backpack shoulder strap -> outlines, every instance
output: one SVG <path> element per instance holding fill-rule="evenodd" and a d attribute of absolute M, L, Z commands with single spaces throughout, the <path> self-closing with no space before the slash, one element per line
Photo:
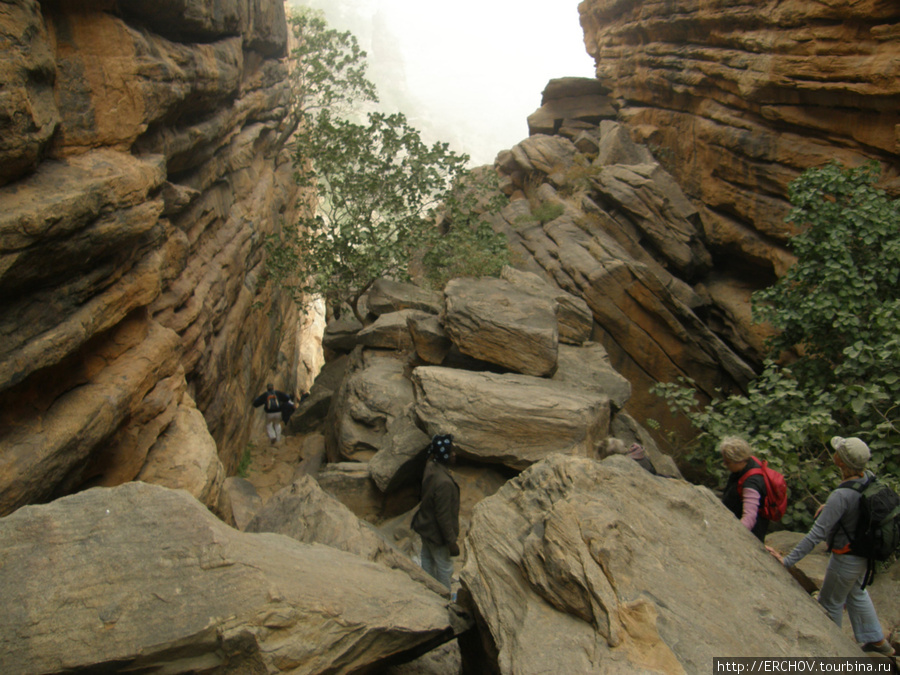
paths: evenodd
<path fill-rule="evenodd" d="M 743 488 L 744 482 L 750 477 L 756 475 L 764 475 L 763 469 L 759 467 L 755 467 L 750 469 L 741 476 L 738 481 L 738 490 L 740 494 Z"/>
<path fill-rule="evenodd" d="M 865 480 L 861 481 L 858 479 L 851 479 L 840 483 L 836 489 L 849 489 L 861 494 L 871 483 L 874 479 L 868 475 Z"/>

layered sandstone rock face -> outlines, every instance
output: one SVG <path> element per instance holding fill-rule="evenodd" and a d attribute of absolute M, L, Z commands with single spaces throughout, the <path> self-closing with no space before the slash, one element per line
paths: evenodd
<path fill-rule="evenodd" d="M 587 51 L 595 58 L 597 78 L 608 89 L 620 116 L 637 140 L 645 142 L 690 196 L 702 205 L 703 231 L 716 257 L 717 268 L 749 268 L 745 276 L 771 280 L 792 262 L 782 247 L 790 233 L 783 220 L 788 211 L 787 184 L 803 170 L 836 159 L 853 166 L 872 158 L 883 166 L 886 188 L 900 194 L 900 58 L 900 5 L 894 0 L 865 0 L 858 2 L 723 0 L 584 0 L 579 7 Z"/>
<path fill-rule="evenodd" d="M 0 13 L 0 74 L 0 327 L 0 514 L 90 485 L 115 485 L 137 477 L 187 489 L 214 507 L 224 473 L 235 465 L 249 437 L 249 401 L 270 378 L 289 391 L 307 383 L 298 381 L 298 315 L 292 304 L 263 281 L 264 239 L 294 214 L 296 197 L 290 160 L 280 140 L 288 91 L 286 80 L 287 26 L 279 0 L 166 0 L 126 2 L 56 3 L 19 0 Z"/>

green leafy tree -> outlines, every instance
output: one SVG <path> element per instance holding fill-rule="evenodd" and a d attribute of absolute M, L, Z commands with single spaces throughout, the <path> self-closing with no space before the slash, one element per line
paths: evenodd
<path fill-rule="evenodd" d="M 416 251 L 428 240 L 435 228 L 435 210 L 445 199 L 453 182 L 462 171 L 468 157 L 452 152 L 444 142 L 427 146 L 402 114 L 369 113 L 367 125 L 334 118 L 324 111 L 315 126 L 315 133 L 303 134 L 298 142 L 296 163 L 311 158 L 314 170 L 299 175 L 300 184 L 316 186 L 321 199 L 318 217 L 303 221 L 298 240 L 299 249 L 306 252 L 306 270 L 313 288 L 333 306 L 348 305 L 359 321 L 365 320 L 358 307 L 359 300 L 377 278 L 386 276 L 402 280 L 409 279 L 409 265 Z"/>
<path fill-rule="evenodd" d="M 341 32 L 329 27 L 321 12 L 302 7 L 289 15 L 289 26 L 293 36 L 290 65 L 291 96 L 289 117 L 292 123 L 287 129 L 287 136 L 292 135 L 301 124 L 309 124 L 321 111 L 327 111 L 331 114 L 349 114 L 367 103 L 377 103 L 378 98 L 375 86 L 367 77 L 366 52 L 359 46 L 358 41 L 349 31 Z"/>
<path fill-rule="evenodd" d="M 452 278 L 463 277 L 497 276 L 510 261 L 509 247 L 506 237 L 492 229 L 491 216 L 497 213 L 508 203 L 508 198 L 500 191 L 498 174 L 492 168 L 482 167 L 481 169 L 463 174 L 443 201 L 440 229 L 433 231 L 431 240 L 426 242 L 423 256 L 421 277 L 432 287 L 441 288 Z"/>
<path fill-rule="evenodd" d="M 305 12 L 291 22 L 300 45 L 294 50 L 294 85 L 302 90 L 294 98 L 299 121 L 294 162 L 298 184 L 318 197 L 318 214 L 303 216 L 298 224 L 283 224 L 281 235 L 268 239 L 267 271 L 301 303 L 306 294 L 321 294 L 332 309 L 347 305 L 360 322 L 365 322 L 358 301 L 378 277 L 409 280 L 411 263 L 439 244 L 452 257 L 471 255 L 472 244 L 484 243 L 493 252 L 506 247 L 505 238 L 481 227 L 454 229 L 455 235 L 439 243 L 436 221 L 439 206 L 452 222 L 462 221 L 452 188 L 463 180 L 468 157 L 451 151 L 447 143 L 426 144 L 402 114 L 367 113 L 365 123 L 349 117 L 356 105 L 376 100 L 374 87 L 365 77 L 365 55 L 351 34 L 332 31 L 319 16 Z"/>
<path fill-rule="evenodd" d="M 829 438 L 834 435 L 863 437 L 873 450 L 872 466 L 891 481 L 900 476 L 900 455 L 897 402 L 900 397 L 900 342 L 896 333 L 900 322 L 900 204 L 876 186 L 880 170 L 872 163 L 848 170 L 835 163 L 805 172 L 789 186 L 792 209 L 787 219 L 801 232 L 790 241 L 798 260 L 774 286 L 754 294 L 754 315 L 769 322 L 779 331 L 769 344 L 769 357 L 760 376 L 751 384 L 746 395 L 718 399 L 702 410 L 697 407 L 693 389 L 666 383 L 655 388 L 674 409 L 687 414 L 700 433 L 694 458 L 702 460 L 712 474 L 721 473 L 711 447 L 724 434 L 740 433 L 789 478 L 794 492 L 786 524 L 810 522 L 810 512 L 832 486 Z M 786 352 L 798 354 L 787 366 L 781 364 Z"/>

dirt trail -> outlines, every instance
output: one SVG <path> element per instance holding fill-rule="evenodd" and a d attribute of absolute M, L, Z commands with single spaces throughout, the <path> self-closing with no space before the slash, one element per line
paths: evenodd
<path fill-rule="evenodd" d="M 251 436 L 250 449 L 250 462 L 246 478 L 256 489 L 264 503 L 278 491 L 292 482 L 295 470 L 302 458 L 303 435 L 283 435 L 278 443 L 272 445 L 266 435 L 264 424 L 257 419 Z"/>

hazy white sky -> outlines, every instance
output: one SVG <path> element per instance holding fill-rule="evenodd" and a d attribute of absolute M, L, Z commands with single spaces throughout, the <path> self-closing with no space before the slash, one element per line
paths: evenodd
<path fill-rule="evenodd" d="M 334 27 L 353 31 L 369 54 L 372 74 L 387 105 L 395 103 L 422 129 L 426 137 L 434 135 L 473 157 L 476 164 L 491 163 L 499 150 L 510 148 L 527 136 L 527 116 L 540 106 L 541 93 L 549 79 L 568 76 L 593 77 L 593 62 L 585 51 L 577 8 L 579 0 L 456 0 L 438 5 L 422 0 L 291 0 L 295 3 L 321 7 Z"/>

